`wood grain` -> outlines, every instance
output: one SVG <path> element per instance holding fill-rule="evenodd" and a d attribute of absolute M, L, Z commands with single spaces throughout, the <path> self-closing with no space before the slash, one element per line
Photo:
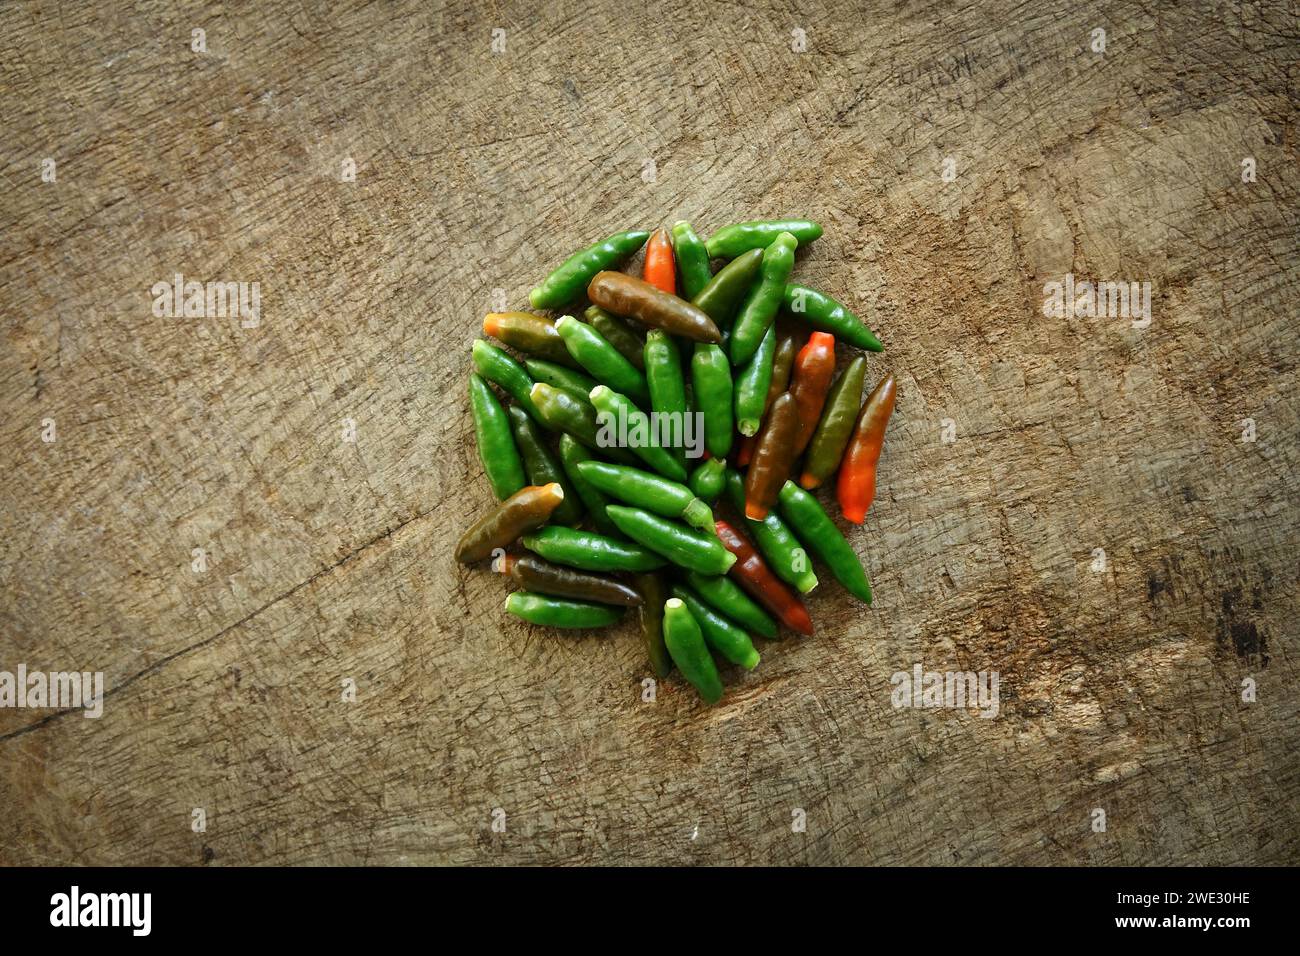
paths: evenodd
<path fill-rule="evenodd" d="M 919 863 L 1132 864 L 1295 863 L 1300 846 L 1297 318 L 1297 14 L 1290 3 L 861 3 L 661 4 L 652 11 L 602 1 L 475 5 L 270 3 L 232 8 L 146 0 L 130 7 L 20 2 L 0 6 L 2 233 L 0 668 L 104 670 L 105 716 L 0 709 L 0 863 Z M 536 279 L 576 245 L 620 228 L 690 219 L 704 232 L 738 219 L 793 213 L 822 220 L 827 235 L 801 254 L 795 274 L 856 306 L 887 343 L 868 380 L 894 370 L 901 384 L 875 508 L 854 541 L 867 560 L 879 599 L 867 612 L 829 583 L 811 600 L 818 636 L 768 645 L 755 673 L 728 673 L 725 704 L 709 711 L 674 677 L 642 703 L 645 663 L 632 627 L 575 639 L 507 618 L 501 581 L 451 561 L 459 530 L 491 500 L 473 447 L 465 386 L 470 344 L 498 288 L 518 308 Z M 919 662 L 934 670 L 998 670 L 1003 684 L 1000 716 L 892 708 L 890 676 Z M 1042 284 L 1064 275 L 1152 283 L 1152 323 L 1043 316 Z M 179 271 L 190 279 L 260 282 L 262 322 L 154 317 L 150 287 Z M 209 550 L 208 572 L 191 571 L 193 548 Z M 207 53 L 190 50 L 192 28 L 206 30 Z M 1255 157 L 1257 181 L 1242 182 L 1242 158 Z"/>

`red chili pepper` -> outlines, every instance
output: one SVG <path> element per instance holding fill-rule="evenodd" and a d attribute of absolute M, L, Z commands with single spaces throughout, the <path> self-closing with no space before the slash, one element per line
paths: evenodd
<path fill-rule="evenodd" d="M 856 524 L 862 524 L 875 495 L 877 463 L 881 452 L 885 429 L 896 402 L 896 385 L 892 372 L 876 386 L 862 407 L 852 436 L 840 466 L 837 487 L 837 497 L 845 518 Z"/>
<path fill-rule="evenodd" d="M 790 629 L 806 635 L 813 635 L 813 625 L 807 609 L 795 592 L 772 573 L 749 540 L 725 521 L 719 520 L 715 525 L 716 532 L 723 545 L 737 558 L 729 570 L 739 585 Z"/>
<path fill-rule="evenodd" d="M 676 270 L 671 235 L 668 230 L 661 228 L 654 232 L 647 243 L 643 273 L 643 280 L 668 294 L 676 294 Z"/>
<path fill-rule="evenodd" d="M 795 399 L 798 412 L 798 430 L 795 445 L 795 456 L 803 453 L 813 436 L 834 376 L 835 362 L 835 340 L 832 335 L 822 332 L 814 332 L 796 357 L 792 379 L 789 390 Z"/>

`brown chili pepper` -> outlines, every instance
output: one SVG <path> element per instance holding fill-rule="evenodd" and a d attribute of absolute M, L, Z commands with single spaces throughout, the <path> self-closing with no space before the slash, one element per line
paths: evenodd
<path fill-rule="evenodd" d="M 721 333 L 716 325 L 703 310 L 636 277 L 619 272 L 605 271 L 597 274 L 588 286 L 588 297 L 592 303 L 614 314 L 634 318 L 649 326 L 695 341 L 715 344 L 721 342 Z"/>
<path fill-rule="evenodd" d="M 752 520 L 762 520 L 776 503 L 781 487 L 787 479 L 797 456 L 795 450 L 799 422 L 796 401 L 789 391 L 778 396 L 768 411 L 753 457 L 745 476 L 745 515 Z"/>
<path fill-rule="evenodd" d="M 837 484 L 837 495 L 844 517 L 855 524 L 862 524 L 874 498 L 876 483 L 876 470 L 883 443 L 884 433 L 896 400 L 896 385 L 892 372 L 875 387 L 863 405 L 847 449 L 841 462 Z"/>
<path fill-rule="evenodd" d="M 802 454 L 813 436 L 831 385 L 835 368 L 835 338 L 825 332 L 814 332 L 795 360 L 793 376 L 789 391 L 796 401 L 799 427 L 795 445 L 795 456 Z"/>
<path fill-rule="evenodd" d="M 524 533 L 543 526 L 565 497 L 560 484 L 552 482 L 542 486 L 527 486 L 512 495 L 468 529 L 458 543 L 455 554 L 457 560 L 463 563 L 471 563 L 490 557 L 495 548 L 503 548 Z"/>
<path fill-rule="evenodd" d="M 501 554 L 493 563 L 492 570 L 506 575 L 527 591 L 542 594 L 627 607 L 639 606 L 642 601 L 641 595 L 634 589 L 612 579 L 553 564 L 531 555 Z"/>
<path fill-rule="evenodd" d="M 797 595 L 768 568 L 752 544 L 727 522 L 720 520 L 714 525 L 719 540 L 737 558 L 728 573 L 733 576 L 739 585 L 790 629 L 806 635 L 813 635 L 813 625 L 806 607 Z"/>

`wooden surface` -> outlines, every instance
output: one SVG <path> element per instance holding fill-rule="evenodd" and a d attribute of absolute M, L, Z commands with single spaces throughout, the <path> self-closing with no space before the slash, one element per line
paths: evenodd
<path fill-rule="evenodd" d="M 493 4 L 470 11 L 423 3 L 203 5 L 154 1 L 128 5 L 13 3 L 0 7 L 1 314 L 0 668 L 104 670 L 104 716 L 0 709 L 0 863 L 1295 863 L 1300 842 L 1297 532 L 1297 20 L 1290 4 L 800 4 Z M 566 637 L 508 619 L 499 578 L 453 564 L 452 542 L 491 499 L 474 451 L 465 385 L 470 344 L 497 288 L 518 308 L 535 280 L 575 246 L 620 228 L 691 219 L 703 233 L 734 220 L 787 213 L 820 219 L 827 235 L 800 256 L 796 275 L 855 306 L 887 343 L 868 379 L 894 370 L 901 384 L 875 508 L 854 542 L 868 561 L 879 600 L 866 611 L 829 582 L 810 601 L 819 635 L 768 646 L 756 673 L 728 673 L 726 703 L 709 711 L 674 677 L 643 704 L 644 657 L 631 624 L 607 636 Z M 919 662 L 934 670 L 998 670 L 1000 716 L 892 709 L 890 676 Z M 1153 321 L 1044 317 L 1042 284 L 1065 275 L 1152 283 Z M 192 279 L 261 282 L 262 322 L 153 316 L 150 286 L 179 272 Z M 208 572 L 191 571 L 193 548 L 210 551 Z M 190 51 L 192 28 L 206 29 L 208 53 Z M 1256 158 L 1257 182 L 1242 183 L 1242 158 Z M 339 181 L 343 158 L 356 160 L 356 182 Z M 491 52 L 493 27 L 506 29 L 506 52 Z"/>

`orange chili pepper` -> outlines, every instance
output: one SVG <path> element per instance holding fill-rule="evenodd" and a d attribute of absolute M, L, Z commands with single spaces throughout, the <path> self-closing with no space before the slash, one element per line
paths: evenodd
<path fill-rule="evenodd" d="M 666 229 L 660 228 L 652 234 L 647 244 L 643 272 L 643 279 L 660 290 L 670 294 L 676 294 L 676 270 L 671 235 Z"/>
<path fill-rule="evenodd" d="M 835 363 L 835 338 L 826 332 L 814 332 L 796 357 L 792 379 L 789 391 L 795 399 L 798 412 L 798 430 L 795 443 L 795 455 L 803 454 L 815 431 L 834 375 Z"/>
<path fill-rule="evenodd" d="M 896 402 L 896 384 L 892 372 L 875 387 L 863 405 L 854 430 L 840 467 L 837 485 L 837 497 L 845 518 L 856 524 L 862 524 L 875 495 L 877 463 L 881 452 L 885 429 Z"/>

